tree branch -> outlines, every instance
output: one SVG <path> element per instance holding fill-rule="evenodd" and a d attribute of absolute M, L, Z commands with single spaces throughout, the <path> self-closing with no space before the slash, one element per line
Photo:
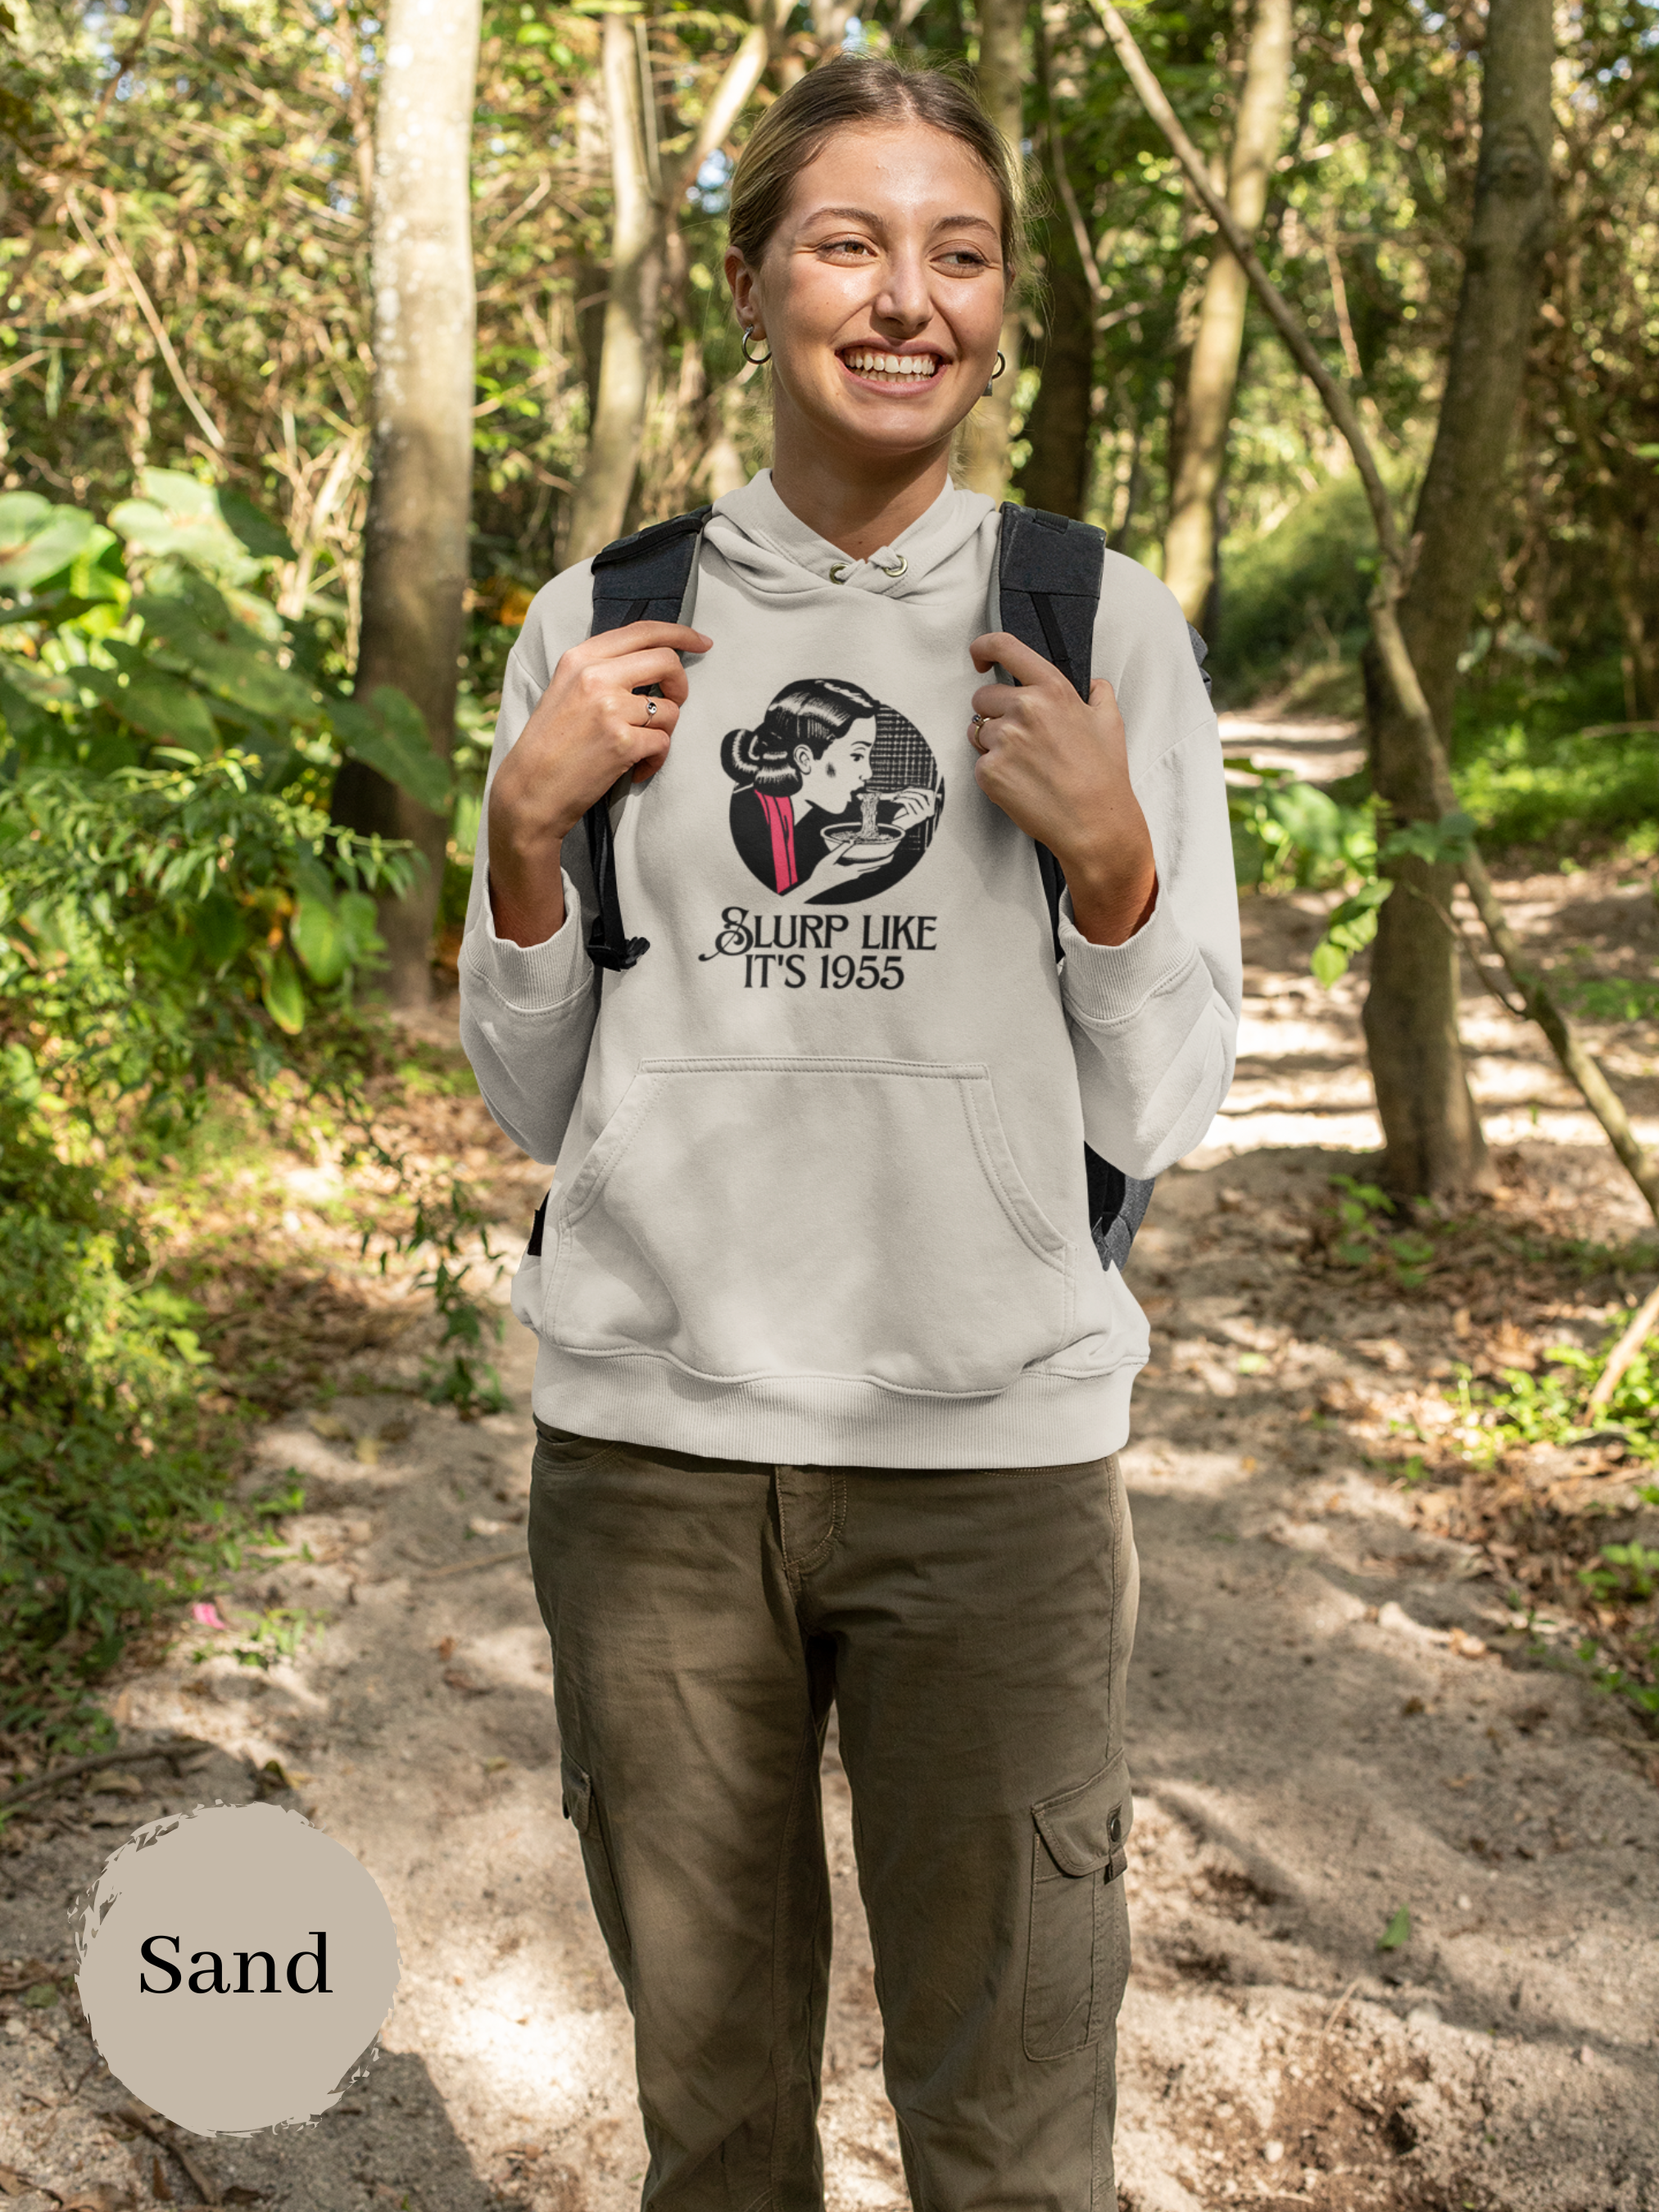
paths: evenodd
<path fill-rule="evenodd" d="M 661 162 L 661 204 L 671 219 L 709 155 L 723 145 L 769 64 L 790 11 L 790 0 L 760 0 L 758 17 L 733 56 L 704 112 L 689 147 L 676 157 Z"/>
<path fill-rule="evenodd" d="M 1332 421 L 1349 447 L 1366 493 L 1381 554 L 1377 582 L 1370 602 L 1373 635 L 1384 673 L 1430 770 L 1437 805 L 1443 816 L 1456 804 L 1449 762 L 1400 625 L 1397 605 L 1408 573 L 1407 557 L 1380 471 L 1352 400 L 1319 356 L 1298 319 L 1270 278 L 1209 178 L 1204 161 L 1182 125 L 1122 15 L 1110 0 L 1093 0 L 1107 33 L 1148 114 L 1158 126 L 1293 356 L 1318 391 Z M 1491 942 L 1532 1020 L 1542 1030 L 1557 1060 L 1602 1127 L 1615 1152 L 1659 1221 L 1659 1161 L 1639 1143 L 1624 1107 L 1599 1065 L 1583 1046 L 1542 977 L 1531 967 L 1500 903 L 1481 855 L 1472 848 L 1462 865 L 1462 876 Z"/>
<path fill-rule="evenodd" d="M 107 240 L 100 240 L 87 223 L 72 190 L 65 194 L 65 204 L 84 240 L 126 282 L 149 328 L 177 391 L 216 451 L 224 450 L 225 439 L 204 407 L 173 348 L 154 304 L 119 240 L 116 227 L 113 196 L 106 191 L 101 195 L 107 228 Z"/>
<path fill-rule="evenodd" d="M 104 88 L 97 107 L 85 132 L 87 140 L 94 137 L 104 123 L 110 104 L 122 78 L 128 74 L 143 46 L 152 21 L 160 4 L 160 0 L 149 0 L 137 29 Z"/>
<path fill-rule="evenodd" d="M 1097 313 L 1103 307 L 1105 295 L 1102 276 L 1085 222 L 1072 184 L 1062 138 L 1055 112 L 1052 88 L 1051 46 L 1042 9 L 1039 7 L 1035 19 L 1048 142 L 1056 185 L 1073 234 L 1091 296 Z"/>

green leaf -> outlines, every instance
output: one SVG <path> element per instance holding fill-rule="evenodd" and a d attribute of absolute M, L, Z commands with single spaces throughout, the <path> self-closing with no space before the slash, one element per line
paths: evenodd
<path fill-rule="evenodd" d="M 306 1010 L 303 985 L 298 970 L 285 951 L 280 950 L 260 963 L 264 975 L 263 1001 L 269 1014 L 277 1026 L 289 1035 L 297 1035 L 303 1027 Z"/>
<path fill-rule="evenodd" d="M 378 686 L 368 703 L 341 699 L 328 702 L 328 713 L 344 752 L 376 771 L 436 813 L 445 811 L 452 788 L 447 764 L 433 750 L 421 713 L 405 696 L 391 686 Z"/>
<path fill-rule="evenodd" d="M 198 591 L 188 596 L 149 592 L 135 599 L 133 608 L 150 631 L 205 682 L 216 695 L 258 715 L 286 721 L 316 722 L 321 711 L 308 685 L 277 665 L 215 592 Z"/>
<path fill-rule="evenodd" d="M 1409 1905 L 1402 1905 L 1394 1913 L 1375 1947 L 1379 1953 L 1391 1952 L 1401 1948 L 1410 1940 L 1412 1929 Z"/>
<path fill-rule="evenodd" d="M 199 693 L 184 682 L 158 669 L 143 668 L 123 685 L 116 672 L 88 667 L 78 672 L 80 682 L 100 696 L 119 719 L 159 743 L 182 747 L 198 759 L 207 759 L 218 749 L 219 738 L 211 714 Z"/>
<path fill-rule="evenodd" d="M 100 536 L 106 544 L 113 542 L 90 515 L 70 507 L 52 507 L 44 514 L 14 511 L 17 519 L 0 531 L 0 587 L 14 590 L 26 589 L 70 566 Z M 21 521 L 21 538 L 14 536 Z"/>
<path fill-rule="evenodd" d="M 289 925 L 289 936 L 301 962 L 313 981 L 325 987 L 338 982 L 349 963 L 350 951 L 348 936 L 335 906 L 311 897 L 301 897 Z"/>
<path fill-rule="evenodd" d="M 1453 810 L 1435 823 L 1409 822 L 1394 831 L 1378 850 L 1379 863 L 1408 854 L 1431 865 L 1460 865 L 1468 855 L 1476 827 L 1471 816 L 1459 810 Z"/>
<path fill-rule="evenodd" d="M 247 496 L 231 488 L 221 487 L 218 495 L 218 508 L 226 523 L 249 553 L 259 559 L 292 561 L 296 557 L 295 550 L 283 528 L 263 513 Z"/>
<path fill-rule="evenodd" d="M 136 553 L 155 559 L 181 561 L 210 576 L 239 584 L 252 580 L 259 568 L 224 521 L 213 489 L 176 472 L 146 469 L 142 478 L 146 496 L 121 502 L 110 511 L 109 522 Z"/>
<path fill-rule="evenodd" d="M 1328 988 L 1346 972 L 1350 963 L 1350 954 L 1327 937 L 1316 946 L 1310 957 L 1310 969 L 1316 980 L 1322 988 Z"/>
<path fill-rule="evenodd" d="M 241 953 L 252 936 L 250 922 L 235 902 L 221 892 L 214 891 L 201 902 L 193 919 L 196 941 L 209 967 L 221 971 Z"/>
<path fill-rule="evenodd" d="M 375 901 L 366 894 L 354 891 L 343 894 L 337 906 L 340 921 L 347 939 L 349 959 L 354 964 L 382 949 L 383 944 L 377 929 L 378 914 Z"/>

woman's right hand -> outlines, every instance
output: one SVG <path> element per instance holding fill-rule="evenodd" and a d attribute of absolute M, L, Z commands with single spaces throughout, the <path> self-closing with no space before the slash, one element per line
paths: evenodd
<path fill-rule="evenodd" d="M 526 947 L 544 943 L 561 927 L 565 918 L 559 852 L 564 838 L 625 772 L 643 783 L 662 766 L 689 685 L 679 655 L 709 652 L 713 640 L 683 624 L 643 621 L 592 636 L 561 656 L 547 689 L 493 779 L 488 818 L 489 885 L 496 935 Z M 659 684 L 664 696 L 652 702 L 636 695 L 639 686 Z"/>

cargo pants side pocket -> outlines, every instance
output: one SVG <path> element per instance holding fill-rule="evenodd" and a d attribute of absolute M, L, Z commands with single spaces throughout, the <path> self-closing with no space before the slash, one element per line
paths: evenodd
<path fill-rule="evenodd" d="M 1097 2043 L 1115 2021 L 1129 1970 L 1129 1934 L 1122 1875 L 1133 1808 L 1126 1756 L 1121 1753 L 1088 1782 L 1034 1805 L 1030 1933 L 1024 2017 L 1024 2048 L 1029 2059 L 1062 2058 Z"/>
<path fill-rule="evenodd" d="M 596 1800 L 591 1776 L 565 1753 L 561 1759 L 562 1809 L 579 1835 L 591 1900 L 614 1968 L 632 2007 L 632 1946 L 607 1841 L 603 1812 Z"/>

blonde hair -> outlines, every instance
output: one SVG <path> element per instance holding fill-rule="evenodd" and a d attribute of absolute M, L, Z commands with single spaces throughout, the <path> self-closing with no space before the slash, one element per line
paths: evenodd
<path fill-rule="evenodd" d="M 803 75 L 762 114 L 738 158 L 731 184 L 728 240 L 752 270 L 758 265 L 784 215 L 796 179 L 839 128 L 921 123 L 960 140 L 979 161 L 999 194 L 1004 269 L 1012 275 L 1023 240 L 1025 206 L 1022 174 L 1001 134 L 974 91 L 953 76 L 935 68 L 907 68 L 890 58 L 843 53 Z"/>

